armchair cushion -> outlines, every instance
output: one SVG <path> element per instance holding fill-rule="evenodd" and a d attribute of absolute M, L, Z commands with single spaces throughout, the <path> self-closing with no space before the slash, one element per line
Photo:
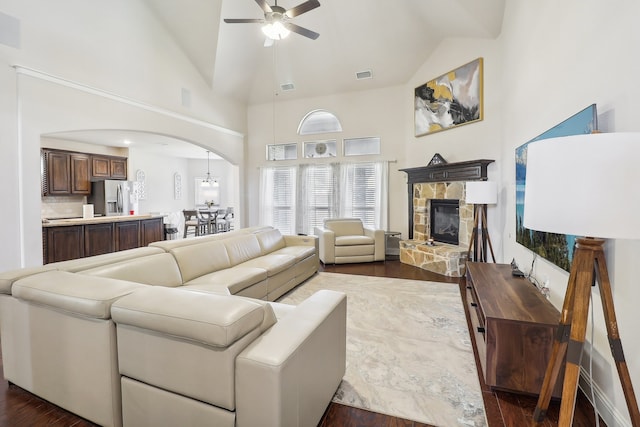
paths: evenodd
<path fill-rule="evenodd" d="M 335 241 L 335 246 L 344 246 L 365 245 L 371 245 L 375 243 L 375 240 L 371 237 L 366 236 L 362 235 L 348 235 L 344 236 L 336 236 Z"/>

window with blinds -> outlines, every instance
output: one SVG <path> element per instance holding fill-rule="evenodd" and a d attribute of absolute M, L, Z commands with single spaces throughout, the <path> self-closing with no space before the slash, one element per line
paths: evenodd
<path fill-rule="evenodd" d="M 338 165 L 328 164 L 322 165 L 304 165 L 300 167 L 301 177 L 300 193 L 298 199 L 302 201 L 299 213 L 300 217 L 298 223 L 299 232 L 305 234 L 313 234 L 314 227 L 322 225 L 325 218 L 335 217 L 338 213 L 336 196 L 338 188 L 337 183 L 338 182 L 335 170 Z"/>
<path fill-rule="evenodd" d="M 313 234 L 315 226 L 321 226 L 325 218 L 346 217 L 360 218 L 366 226 L 377 228 L 384 227 L 380 213 L 386 211 L 386 198 L 380 196 L 386 189 L 386 174 L 384 174 L 383 161 L 370 163 L 302 165 L 283 168 L 265 168 L 266 173 L 262 173 L 262 179 L 268 181 L 261 183 L 264 192 L 261 212 L 266 224 L 272 225 L 284 234 Z"/>

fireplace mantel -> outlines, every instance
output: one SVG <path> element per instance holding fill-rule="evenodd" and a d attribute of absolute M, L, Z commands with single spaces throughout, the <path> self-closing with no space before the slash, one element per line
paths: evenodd
<path fill-rule="evenodd" d="M 408 233 L 409 239 L 413 239 L 414 219 L 414 207 L 413 186 L 417 183 L 441 182 L 487 180 L 487 166 L 495 160 L 479 159 L 465 162 L 449 163 L 420 167 L 400 169 L 399 170 L 408 173 L 408 216 L 409 228 Z"/>

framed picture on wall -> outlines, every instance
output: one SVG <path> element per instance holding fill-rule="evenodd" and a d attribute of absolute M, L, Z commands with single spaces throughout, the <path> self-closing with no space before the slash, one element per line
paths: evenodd
<path fill-rule="evenodd" d="M 478 58 L 473 61 L 431 80 L 415 89 L 414 94 L 414 114 L 415 136 L 422 136 L 463 125 L 483 120 L 483 58 Z"/>
<path fill-rule="evenodd" d="M 526 188 L 527 147 L 531 142 L 544 139 L 582 134 L 588 134 L 597 131 L 597 114 L 596 105 L 592 104 L 524 144 L 516 148 L 515 152 L 516 194 L 516 241 L 527 248 L 565 270 L 570 270 L 576 236 L 551 233 L 530 230 L 523 226 L 524 208 L 524 200 Z"/>

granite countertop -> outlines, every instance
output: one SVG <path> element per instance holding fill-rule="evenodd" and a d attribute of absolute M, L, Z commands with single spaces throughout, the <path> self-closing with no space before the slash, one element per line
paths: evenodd
<path fill-rule="evenodd" d="M 79 225 L 103 223 L 128 221 L 145 219 L 162 218 L 163 215 L 141 214 L 137 215 L 106 216 L 95 217 L 86 219 L 81 217 L 76 218 L 54 219 L 42 219 L 42 228 L 51 227 L 66 226 Z"/>

